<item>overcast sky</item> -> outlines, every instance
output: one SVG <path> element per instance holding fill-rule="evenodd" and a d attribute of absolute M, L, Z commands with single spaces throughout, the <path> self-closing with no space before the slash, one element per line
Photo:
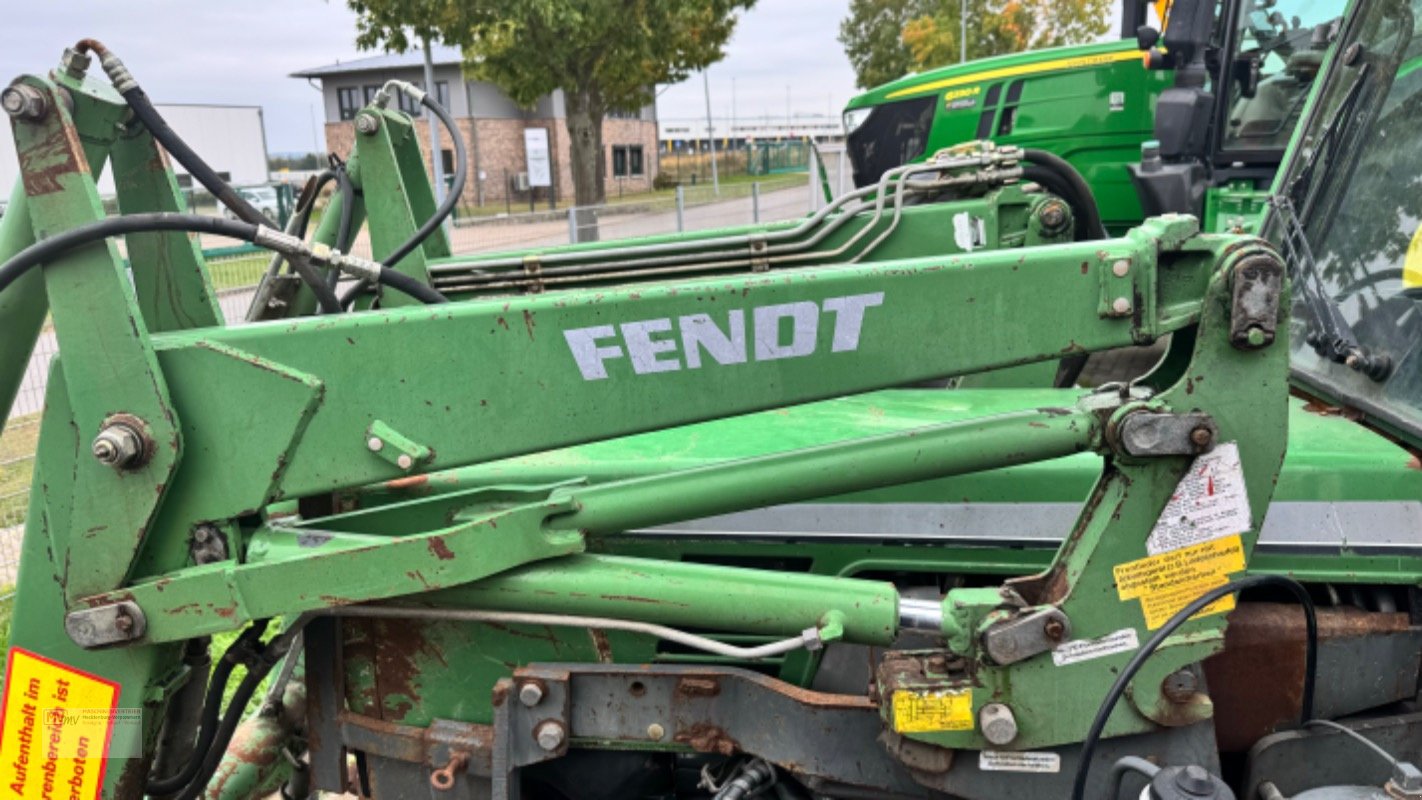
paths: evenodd
<path fill-rule="evenodd" d="M 99 38 L 117 52 L 156 102 L 263 105 L 270 152 L 303 151 L 319 148 L 319 94 L 303 81 L 286 77 L 293 71 L 362 56 L 354 44 L 354 16 L 340 0 L 65 0 L 26 2 L 23 15 L 0 34 L 0 80 L 53 68 L 64 47 L 83 37 Z M 853 74 L 836 37 L 839 22 L 845 15 L 849 0 L 763 0 L 742 19 L 724 60 L 709 70 L 713 110 L 717 117 L 731 114 L 733 79 L 736 115 L 743 117 L 771 114 L 782 119 L 787 112 L 787 88 L 791 115 L 835 113 L 853 93 Z M 686 83 L 666 89 L 659 99 L 659 110 L 664 118 L 704 117 L 705 107 L 699 74 Z"/>

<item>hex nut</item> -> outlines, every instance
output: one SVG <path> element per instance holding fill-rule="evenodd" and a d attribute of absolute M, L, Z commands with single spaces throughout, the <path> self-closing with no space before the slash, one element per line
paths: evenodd
<path fill-rule="evenodd" d="M 145 457 L 145 443 L 143 434 L 130 425 L 121 422 L 106 424 L 96 437 L 91 447 L 92 454 L 102 464 L 118 469 L 124 469 L 141 465 Z"/>
<path fill-rule="evenodd" d="M 1129 259 L 1120 259 L 1114 262 L 1112 269 L 1113 274 L 1117 277 L 1124 277 L 1128 276 L 1131 268 L 1131 263 Z"/>
<path fill-rule="evenodd" d="M 663 739 L 665 735 L 665 729 L 660 723 L 650 723 L 647 729 L 647 736 L 649 740 L 655 741 L 659 741 Z"/>
<path fill-rule="evenodd" d="M 1129 314 L 1132 309 L 1132 305 L 1129 299 L 1124 297 L 1117 297 L 1112 304 L 1112 310 L 1115 314 L 1122 315 Z"/>
<path fill-rule="evenodd" d="M 991 744 L 1000 746 L 1010 744 L 1018 736 L 1018 728 L 1015 720 L 1015 716 L 1009 707 L 1001 703 L 990 703 L 983 706 L 979 712 L 979 727 L 984 738 Z"/>
<path fill-rule="evenodd" d="M 533 707 L 538 705 L 543 698 L 544 694 L 543 690 L 537 683 L 529 682 L 521 685 L 519 692 L 519 699 L 522 704 L 527 707 Z"/>
<path fill-rule="evenodd" d="M 403 470 L 408 470 L 412 468 L 413 464 L 413 459 L 407 454 L 401 454 L 397 459 L 397 466 Z"/>
<path fill-rule="evenodd" d="M 539 724 L 533 733 L 540 748 L 550 752 L 558 750 L 564 743 L 566 736 L 563 724 L 555 720 L 548 720 Z"/>
<path fill-rule="evenodd" d="M 355 127 L 357 132 L 363 135 L 372 135 L 379 129 L 379 120 L 373 115 L 368 113 L 364 113 L 357 116 L 355 122 Z"/>
<path fill-rule="evenodd" d="M 43 118 L 48 111 L 48 103 L 44 94 L 34 87 L 24 84 L 13 84 L 0 92 L 0 105 L 10 116 L 27 121 L 37 121 Z"/>
<path fill-rule="evenodd" d="M 80 52 L 71 47 L 66 48 L 61 58 L 60 67 L 69 77 L 76 79 L 83 79 L 92 62 L 91 58 L 88 54 Z"/>
<path fill-rule="evenodd" d="M 370 451 L 374 452 L 378 452 L 383 449 L 384 443 L 380 438 L 372 436 L 367 441 L 367 446 Z"/>

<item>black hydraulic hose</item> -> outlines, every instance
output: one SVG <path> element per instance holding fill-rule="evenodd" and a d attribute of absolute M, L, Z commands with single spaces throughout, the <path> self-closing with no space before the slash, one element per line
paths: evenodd
<path fill-rule="evenodd" d="M 1108 237 L 1101 219 L 1100 212 L 1090 188 L 1080 173 L 1068 161 L 1050 152 L 1032 148 L 1023 149 L 1023 160 L 1053 172 L 1067 185 L 1071 187 L 1078 202 L 1075 211 L 1084 217 L 1084 227 L 1091 237 L 1103 239 Z"/>
<path fill-rule="evenodd" d="M 451 187 L 439 207 L 408 239 L 382 260 L 382 265 L 393 270 L 391 274 L 406 278 L 403 273 L 393 272 L 395 265 L 424 242 L 444 221 L 453 211 L 462 195 L 467 179 L 468 168 L 466 146 L 453 118 L 429 93 L 422 98 L 421 104 L 435 115 L 445 128 L 453 142 L 455 149 L 454 157 L 455 169 Z M 406 281 L 409 287 L 419 286 L 429 290 L 422 296 L 412 289 L 384 279 L 384 270 L 381 281 L 426 303 L 442 303 L 448 301 L 443 295 L 419 282 L 412 279 Z M 362 280 L 353 286 L 339 299 L 342 309 L 348 309 L 368 285 Z"/>
<path fill-rule="evenodd" d="M 258 226 L 242 221 L 230 220 L 202 215 L 156 212 L 112 217 L 62 232 L 29 246 L 0 266 L 0 291 L 3 291 L 19 277 L 38 265 L 53 260 L 70 249 L 111 237 L 136 233 L 162 231 L 182 231 L 192 233 L 207 233 L 256 243 Z"/>
<path fill-rule="evenodd" d="M 1303 723 L 1312 720 L 1317 672 L 1317 658 L 1318 640 L 1316 614 L 1314 604 L 1305 587 L 1294 579 L 1280 575 L 1263 575 L 1243 578 L 1215 588 L 1203 594 L 1170 618 L 1140 649 L 1121 671 L 1104 698 L 1082 743 L 1071 796 L 1072 800 L 1083 800 L 1092 757 L 1107 722 L 1116 704 L 1136 674 L 1167 637 L 1202 609 L 1225 596 L 1248 589 L 1265 586 L 1283 587 L 1293 593 L 1303 607 L 1306 623 L 1306 658 L 1301 713 Z"/>
<path fill-rule="evenodd" d="M 272 639 L 255 659 L 235 691 L 208 746 L 198 750 L 200 757 L 195 754 L 193 762 L 201 762 L 190 779 L 176 796 L 176 800 L 196 800 L 204 794 L 207 785 L 218 768 L 252 697 L 270 672 L 287 654 L 296 637 L 305 625 L 308 618 L 302 618 Z"/>
<path fill-rule="evenodd" d="M 227 683 L 238 661 L 245 658 L 247 653 L 266 629 L 267 621 L 261 620 L 242 633 L 225 652 L 214 668 L 208 683 L 196 741 L 191 757 L 179 772 L 167 778 L 150 779 L 144 789 L 149 796 L 170 795 L 186 787 L 197 774 L 218 732 L 218 719 Z"/>
<path fill-rule="evenodd" d="M 348 171 L 343 163 L 336 167 L 335 171 L 338 189 L 341 193 L 342 201 L 341 216 L 337 233 L 336 246 L 343 253 L 348 252 L 352 244 L 353 233 L 351 229 L 354 215 L 355 193 Z"/>
<path fill-rule="evenodd" d="M 426 94 L 422 99 L 422 104 L 439 118 L 453 142 L 455 149 L 454 157 L 455 171 L 452 184 L 444 199 L 433 215 L 422 224 L 409 239 L 381 261 L 385 266 L 393 268 L 398 262 L 423 243 L 445 220 L 453 211 L 462 195 L 467 178 L 468 167 L 465 143 L 452 116 L 436 102 L 432 94 Z M 439 157 L 437 153 L 431 157 Z"/>
<path fill-rule="evenodd" d="M 227 183 L 170 128 L 151 102 L 142 88 L 136 85 L 121 93 L 129 105 L 149 131 L 188 172 L 222 203 L 241 219 L 254 225 L 267 225 L 267 219 L 244 199 Z M 296 273 L 305 281 L 315 294 L 322 311 L 329 314 L 342 312 L 338 298 L 315 269 L 300 259 L 288 260 Z"/>
<path fill-rule="evenodd" d="M 266 218 L 246 201 L 203 160 L 166 122 L 143 90 L 113 54 L 101 43 L 92 39 L 83 39 L 75 46 L 79 52 L 92 51 L 98 54 L 116 89 L 149 132 L 199 183 L 243 221 L 255 226 L 268 224 Z M 324 313 L 340 313 L 342 309 L 338 299 L 315 269 L 297 259 L 291 259 L 292 267 L 311 288 Z"/>

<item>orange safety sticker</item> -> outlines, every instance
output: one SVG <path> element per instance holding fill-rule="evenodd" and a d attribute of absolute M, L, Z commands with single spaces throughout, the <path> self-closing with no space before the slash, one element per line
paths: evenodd
<path fill-rule="evenodd" d="M 100 797 L 120 691 L 120 685 L 17 647 L 11 647 L 7 662 L 3 705 L 0 709 L 0 783 L 7 797 L 22 800 L 95 800 Z"/>

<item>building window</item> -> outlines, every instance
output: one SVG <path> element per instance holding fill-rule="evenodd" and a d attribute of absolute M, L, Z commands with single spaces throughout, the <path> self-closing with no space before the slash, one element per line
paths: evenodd
<path fill-rule="evenodd" d="M 610 119 L 639 119 L 641 114 L 640 109 L 634 109 L 630 110 L 624 109 L 611 109 L 605 112 L 605 118 Z"/>
<path fill-rule="evenodd" d="M 358 87 L 344 87 L 337 90 L 339 117 L 342 121 L 353 119 L 360 107 Z"/>
<path fill-rule="evenodd" d="M 644 156 L 643 147 L 639 145 L 633 146 L 612 146 L 612 169 L 614 177 L 635 177 L 644 175 Z"/>
<path fill-rule="evenodd" d="M 373 102 L 375 96 L 381 87 L 378 85 L 365 85 L 363 88 L 364 103 L 368 105 Z"/>
<path fill-rule="evenodd" d="M 455 165 L 454 152 L 450 149 L 441 149 L 441 158 L 443 174 L 446 176 L 447 180 L 452 180 L 455 170 Z"/>

